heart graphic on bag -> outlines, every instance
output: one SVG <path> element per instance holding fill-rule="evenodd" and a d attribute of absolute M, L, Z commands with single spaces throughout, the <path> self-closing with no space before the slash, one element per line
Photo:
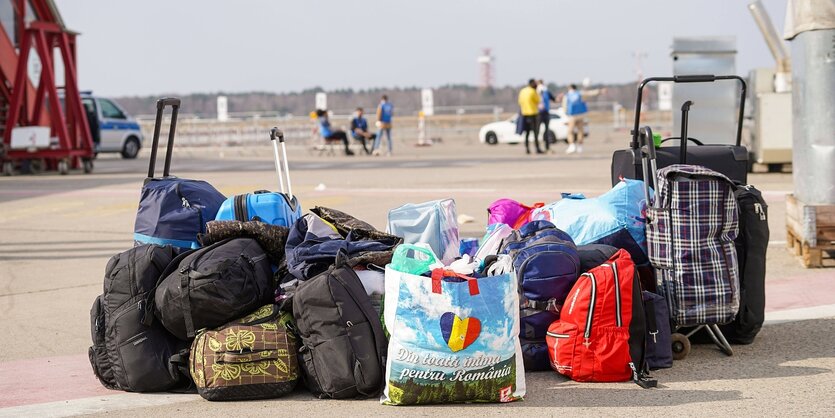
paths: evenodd
<path fill-rule="evenodd" d="M 440 326 L 444 340 L 452 351 L 456 352 L 464 349 L 470 345 L 478 338 L 481 328 L 481 323 L 479 319 L 473 317 L 461 318 L 451 312 L 445 312 L 440 319 Z"/>

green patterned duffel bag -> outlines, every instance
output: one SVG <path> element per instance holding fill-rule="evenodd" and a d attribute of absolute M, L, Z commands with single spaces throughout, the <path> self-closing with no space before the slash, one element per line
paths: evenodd
<path fill-rule="evenodd" d="M 191 375 L 201 396 L 209 401 L 227 401 L 277 398 L 293 391 L 299 378 L 296 337 L 292 331 L 292 314 L 279 311 L 278 306 L 270 304 L 262 307 L 253 313 L 214 329 L 200 331 L 192 344 L 189 365 Z"/>

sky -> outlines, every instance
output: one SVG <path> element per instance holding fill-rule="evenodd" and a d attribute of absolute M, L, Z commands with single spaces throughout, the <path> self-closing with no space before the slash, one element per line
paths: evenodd
<path fill-rule="evenodd" d="M 636 79 L 635 51 L 646 53 L 642 68 L 645 75 L 669 75 L 672 70 L 670 47 L 674 36 L 732 35 L 737 39 L 737 72 L 745 76 L 750 69 L 775 64 L 746 6 L 749 0 L 483 0 L 359 1 L 329 0 L 282 1 L 158 0 L 126 1 L 102 0 L 55 0 L 68 28 L 82 33 L 78 41 L 78 66 L 81 87 L 105 96 L 144 95 L 259 91 L 291 92 L 319 86 L 329 90 L 345 88 L 396 87 L 435 87 L 452 83 L 477 84 L 480 77 L 476 60 L 483 47 L 491 47 L 495 58 L 495 85 L 520 85 L 532 76 L 560 84 L 590 79 L 591 83 L 627 82 Z M 781 34 L 786 0 L 762 0 Z"/>

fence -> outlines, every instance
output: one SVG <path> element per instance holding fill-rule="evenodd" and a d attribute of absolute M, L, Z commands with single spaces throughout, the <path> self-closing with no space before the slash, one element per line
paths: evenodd
<path fill-rule="evenodd" d="M 269 129 L 274 126 L 280 127 L 284 132 L 288 146 L 310 146 L 316 139 L 316 123 L 307 116 L 280 115 L 275 112 L 241 112 L 229 114 L 229 120 L 223 122 L 212 119 L 204 119 L 192 114 L 181 114 L 178 121 L 177 132 L 177 144 L 187 146 L 207 146 L 220 145 L 229 146 L 249 144 L 267 143 Z M 426 118 L 426 138 L 474 142 L 478 141 L 478 132 L 483 125 L 508 118 L 514 115 L 505 111 L 501 107 L 486 105 L 470 105 L 468 106 L 438 106 L 434 108 L 435 114 Z M 626 126 L 627 112 L 617 102 L 590 102 L 588 120 L 595 124 L 611 124 L 616 129 Z M 413 142 L 418 139 L 418 117 L 413 114 L 404 116 L 397 116 L 394 122 L 393 137 L 397 140 Z M 334 128 L 349 131 L 350 121 L 353 116 L 344 110 L 330 115 L 331 124 Z M 137 117 L 146 138 L 150 138 L 153 131 L 154 115 L 141 115 Z M 373 115 L 368 119 L 373 120 Z"/>

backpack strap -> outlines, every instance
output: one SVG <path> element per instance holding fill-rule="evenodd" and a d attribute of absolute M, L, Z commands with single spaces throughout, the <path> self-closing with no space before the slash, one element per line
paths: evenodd
<path fill-rule="evenodd" d="M 646 314 L 647 324 L 647 328 L 648 334 L 652 336 L 653 340 L 653 343 L 657 343 L 657 335 L 659 332 L 658 325 L 656 319 L 656 313 L 654 303 L 651 299 L 644 306 Z"/>
<path fill-rule="evenodd" d="M 176 381 L 180 382 L 176 387 L 170 390 L 170 392 L 179 393 L 192 393 L 196 392 L 196 387 L 189 371 L 190 349 L 185 347 L 169 357 L 169 373 L 174 377 Z"/>
<path fill-rule="evenodd" d="M 152 289 L 149 290 L 144 301 L 144 310 L 141 305 L 139 310 L 143 311 L 141 321 L 145 326 L 150 326 L 155 318 L 155 295 L 157 289 L 165 278 L 176 270 L 183 259 L 196 250 L 185 250 L 174 258 L 162 272 L 155 285 Z"/>
<path fill-rule="evenodd" d="M 632 371 L 632 378 L 633 382 L 646 389 L 653 388 L 657 387 L 657 380 L 653 379 L 647 374 L 645 370 L 638 371 L 633 361 L 628 363 Z"/>
<path fill-rule="evenodd" d="M 180 271 L 181 274 L 180 279 L 181 288 L 183 293 L 180 299 L 180 304 L 183 311 L 183 316 L 184 318 L 188 338 L 193 338 L 195 336 L 195 332 L 193 322 L 189 291 L 189 276 L 188 271 Z"/>
<path fill-rule="evenodd" d="M 552 298 L 544 301 L 529 300 L 523 296 L 520 299 L 520 309 L 530 309 L 539 312 L 545 311 L 553 313 L 559 315 L 562 306 L 558 304 L 556 299 Z"/>

